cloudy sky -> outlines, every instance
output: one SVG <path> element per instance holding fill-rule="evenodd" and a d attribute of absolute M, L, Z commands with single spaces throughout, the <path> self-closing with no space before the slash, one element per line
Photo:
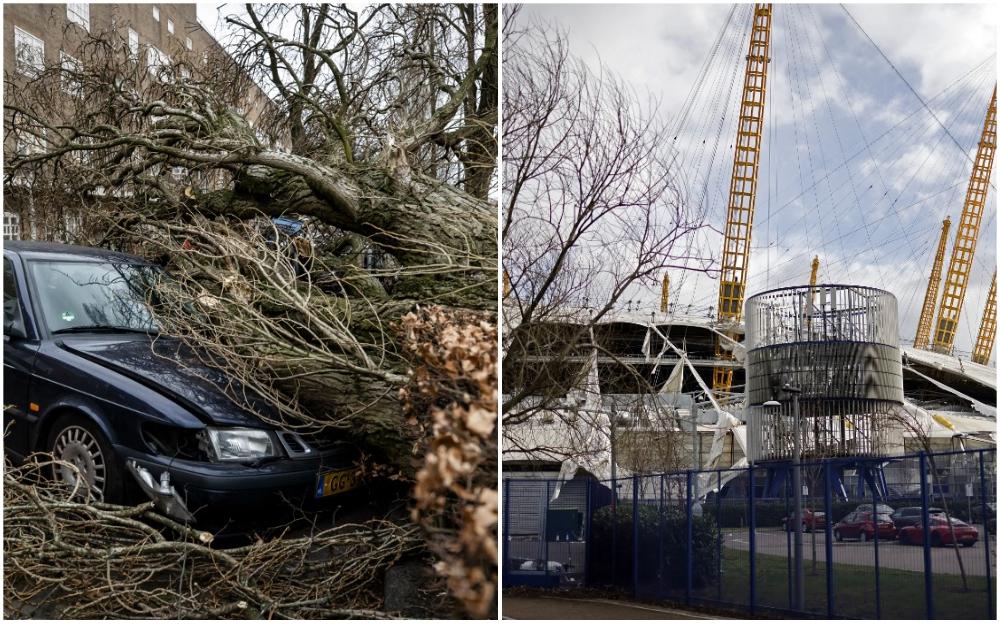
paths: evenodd
<path fill-rule="evenodd" d="M 776 5 L 774 11 L 764 148 L 759 179 L 748 292 L 808 282 L 811 257 L 820 255 L 820 282 L 864 284 L 888 289 L 898 297 L 903 341 L 912 340 L 943 218 L 950 215 L 953 221 L 945 272 L 986 110 L 996 81 L 997 11 L 995 5 L 950 4 L 910 5 Z M 702 206 L 718 231 L 724 224 L 736 118 L 752 10 L 749 5 L 558 5 L 526 5 L 518 19 L 525 23 L 542 22 L 565 31 L 571 52 L 595 68 L 601 65 L 624 78 L 642 97 L 647 92 L 659 100 L 658 116 L 676 128 L 677 174 L 691 203 Z M 996 260 L 996 188 L 993 182 L 955 348 L 968 351 L 974 343 Z M 671 300 L 702 315 L 717 302 L 717 281 L 701 275 L 671 275 L 671 284 L 682 284 Z M 718 251 L 723 236 L 707 230 L 693 245 Z M 652 309 L 660 295 L 652 291 L 632 294 Z"/>

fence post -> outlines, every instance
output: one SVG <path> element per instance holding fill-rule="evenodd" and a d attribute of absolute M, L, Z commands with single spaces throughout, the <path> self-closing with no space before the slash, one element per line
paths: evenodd
<path fill-rule="evenodd" d="M 693 566 L 693 551 L 692 544 L 693 538 L 692 505 L 692 470 L 686 471 L 686 573 L 685 598 L 685 604 L 690 605 L 691 601 Z"/>
<path fill-rule="evenodd" d="M 510 571 L 510 556 L 509 552 L 510 548 L 510 523 L 509 519 L 510 483 L 510 479 L 504 479 L 503 484 L 503 498 L 502 502 L 503 508 L 503 540 L 502 544 L 503 552 L 502 585 L 504 585 L 503 580 L 508 578 Z"/>
<path fill-rule="evenodd" d="M 754 615 L 756 608 L 756 573 L 755 550 L 756 545 L 755 536 L 755 497 L 753 471 L 753 467 L 751 465 L 748 469 L 748 499 L 749 503 L 748 518 L 749 531 L 748 534 L 749 539 L 750 595 L 750 613 Z"/>
<path fill-rule="evenodd" d="M 922 537 L 924 560 L 926 611 L 926 619 L 934 619 L 933 585 L 931 555 L 930 547 L 929 516 L 928 509 L 929 505 L 927 489 L 927 460 L 925 451 L 920 451 L 919 456 L 919 461 L 922 511 L 921 516 L 923 536 Z"/>
<path fill-rule="evenodd" d="M 639 534 L 640 530 L 639 515 L 639 479 L 638 475 L 633 475 L 632 518 L 632 571 L 633 597 L 637 599 L 639 594 Z"/>
<path fill-rule="evenodd" d="M 549 575 L 549 542 L 548 538 L 549 502 L 551 481 L 546 481 L 545 496 L 545 506 L 544 511 L 542 536 L 544 548 L 543 551 L 544 555 L 543 564 L 544 574 L 547 578 Z"/>
<path fill-rule="evenodd" d="M 834 618 L 833 573 L 833 548 L 832 527 L 834 520 L 832 505 L 832 474 L 830 460 L 824 460 L 823 464 L 824 480 L 825 531 L 825 554 L 827 609 L 827 618 Z"/>
<path fill-rule="evenodd" d="M 985 475 L 985 461 L 984 459 L 985 449 L 980 449 L 979 454 L 980 490 L 980 497 L 983 531 L 982 541 L 983 541 L 985 553 L 986 585 L 987 608 L 988 620 L 994 620 L 995 616 L 994 597 L 993 597 L 991 577 L 990 544 L 989 539 L 990 535 L 988 525 L 986 499 L 987 487 Z"/>
<path fill-rule="evenodd" d="M 585 586 L 590 586 L 591 580 L 591 575 L 592 537 L 592 527 L 593 501 L 592 492 L 594 481 L 592 477 L 587 477 L 585 529 L 584 536 L 585 542 L 584 546 L 585 550 L 584 571 L 584 582 Z"/>
<path fill-rule="evenodd" d="M 665 501 L 664 500 L 664 474 L 659 474 L 659 490 L 658 523 L 658 528 L 657 532 L 658 536 L 658 566 L 659 592 L 662 596 L 664 592 L 663 549 L 663 525 Z"/>
<path fill-rule="evenodd" d="M 612 569 L 612 586 L 617 586 L 617 580 L 617 517 L 618 489 L 617 478 L 612 479 L 612 521 L 611 525 L 612 529 L 612 555 L 611 559 Z"/>
<path fill-rule="evenodd" d="M 880 570 L 878 525 L 879 519 L 877 493 L 877 488 L 870 487 L 873 508 L 874 563 L 875 601 L 876 619 L 881 619 L 880 596 Z M 872 475 L 872 483 L 875 484 L 875 475 Z"/>
<path fill-rule="evenodd" d="M 782 484 L 783 499 L 785 506 L 785 521 L 784 532 L 786 539 L 786 566 L 787 592 L 787 603 L 789 610 L 793 610 L 795 604 L 794 601 L 796 578 L 793 574 L 793 556 L 792 539 L 793 531 L 788 529 L 794 524 L 794 512 L 789 503 L 789 491 L 788 484 L 789 480 L 785 477 Z"/>
<path fill-rule="evenodd" d="M 721 527 L 721 469 L 717 473 L 716 513 L 717 533 L 717 583 L 718 597 L 721 602 L 722 590 L 722 551 L 723 541 Z"/>

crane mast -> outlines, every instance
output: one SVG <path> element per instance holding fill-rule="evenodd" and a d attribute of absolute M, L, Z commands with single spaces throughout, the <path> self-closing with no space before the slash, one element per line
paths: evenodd
<path fill-rule="evenodd" d="M 771 30 L 772 4 L 755 4 L 753 23 L 746 64 L 728 204 L 722 259 L 718 305 L 718 320 L 723 326 L 736 325 L 741 321 L 755 204 L 760 156 L 763 132 L 764 111 Z M 716 366 L 713 370 L 713 390 L 729 391 L 732 384 L 733 368 Z M 716 359 L 732 360 L 732 353 L 724 350 L 717 336 L 715 348 Z"/>
<path fill-rule="evenodd" d="M 994 272 L 979 331 L 971 359 L 978 364 L 987 365 L 990 359 L 995 340 L 996 318 L 996 270 Z"/>
<path fill-rule="evenodd" d="M 665 273 L 663 279 L 661 293 L 661 302 L 660 309 L 662 313 L 668 312 L 669 298 L 669 275 Z"/>
<path fill-rule="evenodd" d="M 933 351 L 951 354 L 959 319 L 966 293 L 978 236 L 985 206 L 996 145 L 996 86 L 991 98 L 969 184 L 952 252 L 934 336 Z"/>
<path fill-rule="evenodd" d="M 942 223 L 942 228 L 938 246 L 927 287 L 914 341 L 914 348 L 926 349 L 928 345 L 940 283 L 944 257 L 946 250 L 947 240 L 951 222 L 949 216 Z"/>
<path fill-rule="evenodd" d="M 812 262 L 811 267 L 810 281 L 809 282 L 810 287 L 814 287 L 817 283 L 818 271 L 820 263 L 818 256 L 815 256 Z"/>

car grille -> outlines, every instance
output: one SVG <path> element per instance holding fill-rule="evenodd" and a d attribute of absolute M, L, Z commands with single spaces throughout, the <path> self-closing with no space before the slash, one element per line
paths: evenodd
<path fill-rule="evenodd" d="M 278 436 L 289 456 L 293 458 L 300 458 L 313 456 L 315 452 L 300 435 L 292 432 L 278 432 Z"/>
<path fill-rule="evenodd" d="M 329 437 L 310 434 L 303 434 L 282 431 L 278 432 L 278 436 L 289 457 L 296 459 L 308 458 L 320 455 L 324 455 L 340 450 L 345 456 L 350 455 L 350 445 L 341 440 L 333 439 Z"/>

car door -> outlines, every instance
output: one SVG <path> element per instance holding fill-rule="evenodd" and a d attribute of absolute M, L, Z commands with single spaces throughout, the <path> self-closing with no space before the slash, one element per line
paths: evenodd
<path fill-rule="evenodd" d="M 28 454 L 29 430 L 37 419 L 37 415 L 30 410 L 29 393 L 34 363 L 39 345 L 23 294 L 25 292 L 23 278 L 12 257 L 5 254 L 3 272 L 4 304 L 4 323 L 3 388 L 5 443 L 6 449 L 18 458 Z"/>
<path fill-rule="evenodd" d="M 841 520 L 837 527 L 839 531 L 842 536 L 847 537 L 851 535 L 851 524 L 853 521 L 856 512 L 851 512 Z"/>

